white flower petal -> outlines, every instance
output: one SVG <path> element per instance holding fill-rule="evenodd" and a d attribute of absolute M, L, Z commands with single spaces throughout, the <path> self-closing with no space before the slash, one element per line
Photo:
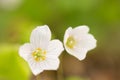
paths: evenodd
<path fill-rule="evenodd" d="M 74 47 L 74 56 L 78 58 L 80 60 L 86 59 L 85 58 L 88 51 L 86 49 L 82 48 L 79 49 L 77 46 L 75 49 Z"/>
<path fill-rule="evenodd" d="M 59 66 L 59 64 L 60 62 L 58 58 L 46 58 L 46 60 L 40 62 L 36 62 L 30 57 L 28 61 L 30 68 L 34 75 L 38 75 L 39 74 L 45 70 L 57 70 Z"/>
<path fill-rule="evenodd" d="M 46 53 L 47 57 L 53 57 L 54 58 L 59 56 L 64 49 L 63 46 L 62 42 L 58 40 L 54 40 L 50 41 L 50 42 L 47 49 L 47 55 Z"/>
<path fill-rule="evenodd" d="M 34 75 L 37 75 L 44 71 L 44 67 L 43 69 L 44 66 L 43 63 L 39 62 L 36 62 L 30 57 L 28 61 L 30 68 Z"/>
<path fill-rule="evenodd" d="M 43 49 L 47 49 L 46 48 L 51 38 L 51 32 L 48 26 L 46 25 L 42 26 L 39 26 L 32 31 L 30 39 L 31 45 L 32 43 L 34 47 L 37 48 L 39 47 Z"/>
<path fill-rule="evenodd" d="M 80 60 L 82 60 L 86 57 L 87 51 L 86 49 L 82 48 L 75 47 L 74 49 L 70 49 L 66 47 L 66 51 L 73 56 Z"/>
<path fill-rule="evenodd" d="M 75 28 L 71 31 L 71 35 L 74 35 L 79 34 L 77 35 L 87 33 L 89 32 L 89 27 L 85 25 L 81 26 L 79 26 Z"/>
<path fill-rule="evenodd" d="M 28 59 L 28 55 L 30 55 L 33 49 L 32 48 L 31 44 L 27 43 L 23 45 L 19 48 L 19 55 L 26 60 Z"/>
<path fill-rule="evenodd" d="M 44 62 L 44 66 L 45 64 L 44 69 L 47 70 L 57 70 L 59 66 L 60 62 L 58 58 L 47 58 Z"/>
<path fill-rule="evenodd" d="M 79 41 L 77 45 L 77 47 L 84 48 L 88 50 L 94 49 L 96 46 L 96 42 L 97 42 L 93 35 L 89 34 L 85 34 L 87 35 L 81 36 L 81 39 L 80 37 Z"/>

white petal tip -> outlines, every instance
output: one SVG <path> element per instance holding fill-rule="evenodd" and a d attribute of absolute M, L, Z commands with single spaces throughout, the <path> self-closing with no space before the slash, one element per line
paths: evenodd
<path fill-rule="evenodd" d="M 85 32 L 86 33 L 87 32 L 88 33 L 89 31 L 89 27 L 86 25 L 83 25 L 79 26 L 75 28 L 73 28 L 81 32 Z"/>
<path fill-rule="evenodd" d="M 37 28 L 42 27 L 48 27 L 48 25 L 40 25 L 42 26 L 37 26 Z"/>
<path fill-rule="evenodd" d="M 31 49 L 31 44 L 27 43 L 25 43 L 25 44 L 20 46 L 19 51 L 19 56 L 26 60 L 27 60 L 27 58 L 31 52 L 32 48 Z"/>
<path fill-rule="evenodd" d="M 44 71 L 37 73 L 32 73 L 36 76 L 43 72 Z"/>
<path fill-rule="evenodd" d="M 31 71 L 33 72 L 32 73 L 36 76 L 43 72 L 45 70 L 39 70 L 39 71 L 35 69 Z"/>
<path fill-rule="evenodd" d="M 85 55 L 84 57 L 78 58 L 81 62 L 83 60 L 87 57 Z"/>
<path fill-rule="evenodd" d="M 77 59 L 81 61 L 85 59 L 86 58 L 86 54 L 88 53 L 85 54 L 81 56 L 75 56 Z"/>

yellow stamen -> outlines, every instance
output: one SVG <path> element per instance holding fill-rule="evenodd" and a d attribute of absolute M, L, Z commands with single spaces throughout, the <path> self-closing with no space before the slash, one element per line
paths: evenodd
<path fill-rule="evenodd" d="M 43 50 L 39 48 L 38 48 L 34 51 L 33 51 L 32 55 L 34 59 L 34 60 L 38 62 L 38 61 L 42 61 L 46 59 L 46 51 Z"/>
<path fill-rule="evenodd" d="M 74 47 L 76 43 L 75 39 L 71 36 L 69 37 L 68 38 L 66 43 L 67 47 L 72 48 Z"/>

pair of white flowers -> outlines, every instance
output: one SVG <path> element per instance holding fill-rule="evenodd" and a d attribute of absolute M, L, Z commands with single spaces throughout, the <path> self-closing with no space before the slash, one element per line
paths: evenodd
<path fill-rule="evenodd" d="M 59 56 L 62 52 L 64 50 L 63 45 L 61 41 L 56 39 L 52 40 L 51 39 L 51 32 L 48 26 L 46 25 L 42 26 L 39 26 L 32 31 L 30 38 L 30 43 L 26 43 L 20 47 L 19 51 L 19 55 L 27 61 L 34 75 L 37 75 L 45 70 L 57 70 L 59 66 L 60 61 L 59 60 Z M 64 46 L 67 52 L 72 55 L 79 59 L 79 60 L 83 60 L 85 57 L 88 51 L 96 47 L 96 40 L 92 35 L 87 32 L 89 32 L 89 28 L 86 26 L 79 26 L 73 29 L 70 27 L 65 31 L 64 40 Z"/>

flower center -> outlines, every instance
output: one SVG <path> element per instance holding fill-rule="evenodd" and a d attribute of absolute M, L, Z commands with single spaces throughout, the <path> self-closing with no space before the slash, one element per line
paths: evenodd
<path fill-rule="evenodd" d="M 42 61 L 46 59 L 46 51 L 43 50 L 39 48 L 38 48 L 34 51 L 33 51 L 32 55 L 34 59 L 34 60 L 38 62 L 38 61 Z"/>
<path fill-rule="evenodd" d="M 66 45 L 68 46 L 66 47 L 73 48 L 76 43 L 75 39 L 71 36 L 67 39 Z"/>

